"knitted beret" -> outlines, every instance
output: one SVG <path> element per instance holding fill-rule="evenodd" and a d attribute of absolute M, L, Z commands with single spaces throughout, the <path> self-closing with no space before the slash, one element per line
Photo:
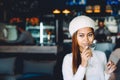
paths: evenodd
<path fill-rule="evenodd" d="M 78 16 L 74 18 L 73 18 L 69 25 L 69 31 L 71 35 L 72 36 L 78 29 L 86 27 L 90 27 L 94 29 L 95 27 L 95 23 L 93 19 L 87 16 L 83 15 L 79 16 Z"/>

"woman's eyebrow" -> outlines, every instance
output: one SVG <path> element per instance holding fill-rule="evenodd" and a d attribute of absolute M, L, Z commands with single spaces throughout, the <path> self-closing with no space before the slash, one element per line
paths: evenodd
<path fill-rule="evenodd" d="M 89 34 L 94 32 L 90 32 L 87 34 Z"/>
<path fill-rule="evenodd" d="M 78 32 L 78 34 L 83 34 L 85 33 Z"/>
<path fill-rule="evenodd" d="M 77 33 L 79 34 L 83 34 L 85 33 L 79 32 Z M 89 32 L 86 34 L 94 33 L 92 32 L 93 31 Z"/>

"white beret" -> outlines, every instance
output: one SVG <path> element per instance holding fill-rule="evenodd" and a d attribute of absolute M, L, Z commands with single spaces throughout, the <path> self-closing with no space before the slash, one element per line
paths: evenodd
<path fill-rule="evenodd" d="M 86 27 L 90 27 L 94 29 L 95 27 L 95 23 L 93 19 L 87 16 L 83 15 L 79 16 L 78 16 L 74 18 L 73 18 L 69 25 L 69 31 L 71 35 L 72 36 L 78 29 Z"/>

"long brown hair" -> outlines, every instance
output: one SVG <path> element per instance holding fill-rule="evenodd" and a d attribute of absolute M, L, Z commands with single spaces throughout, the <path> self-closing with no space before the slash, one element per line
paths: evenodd
<path fill-rule="evenodd" d="M 72 66 L 73 74 L 75 74 L 76 73 L 78 68 L 81 63 L 81 57 L 79 47 L 77 40 L 77 32 L 73 34 L 72 41 L 72 55 L 73 55 L 72 59 L 73 57 L 72 62 Z M 86 79 L 85 75 L 83 80 L 87 80 Z"/>
<path fill-rule="evenodd" d="M 77 32 L 73 34 L 72 39 L 72 56 L 73 54 L 72 64 L 73 74 L 75 74 L 78 68 L 81 63 L 81 59 L 80 55 L 81 57 L 80 52 L 77 40 Z"/>

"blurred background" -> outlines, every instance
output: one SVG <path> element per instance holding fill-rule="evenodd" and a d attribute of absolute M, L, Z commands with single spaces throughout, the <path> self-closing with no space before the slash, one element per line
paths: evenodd
<path fill-rule="evenodd" d="M 26 30 L 30 32 L 35 39 L 36 44 L 38 44 L 40 43 L 39 36 L 40 36 L 39 31 L 40 30 L 36 28 L 39 28 L 41 21 L 43 25 L 45 25 L 47 29 L 44 29 L 43 34 L 44 36 L 49 34 L 53 42 L 57 43 L 66 41 L 70 41 L 67 39 L 71 37 L 70 36 L 68 30 L 69 21 L 74 17 L 80 15 L 85 15 L 89 16 L 95 20 L 96 22 L 96 30 L 98 27 L 98 23 L 99 19 L 103 19 L 104 21 L 104 23 L 113 35 L 115 35 L 119 33 L 120 31 L 119 24 L 120 26 L 120 1 L 118 0 L 96 0 L 98 1 L 90 0 L 62 0 L 57 1 L 37 0 L 31 1 L 33 0 L 1 0 L 0 3 L 0 22 L 5 24 L 7 28 L 9 27 L 8 33 L 6 30 L 6 36 L 8 40 L 12 40 L 13 40 L 17 39 L 17 35 L 12 39 L 13 36 L 11 36 L 11 39 L 10 38 L 10 34 L 15 33 L 15 32 L 8 34 L 11 26 L 18 26 L 19 23 L 23 25 L 20 25 Z M 49 41 L 47 36 L 46 40 L 45 37 L 42 42 L 47 43 L 45 42 Z M 60 38 L 58 37 L 61 36 Z"/>

